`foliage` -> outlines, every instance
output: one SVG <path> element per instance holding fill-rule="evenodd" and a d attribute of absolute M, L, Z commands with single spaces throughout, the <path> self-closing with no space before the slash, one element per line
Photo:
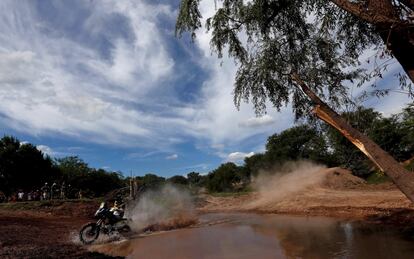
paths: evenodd
<path fill-rule="evenodd" d="M 407 140 L 412 133 L 406 128 L 407 120 L 405 112 L 385 118 L 379 113 L 370 108 L 358 107 L 355 111 L 351 112 L 343 113 L 342 116 L 347 119 L 351 125 L 369 137 L 398 160 L 401 162 L 411 158 L 414 152 L 413 147 Z M 340 133 L 330 127 L 326 127 L 329 144 L 333 150 L 333 155 L 336 163 L 351 170 L 357 175 L 366 175 L 370 174 L 374 165 L 366 157 L 363 153 L 352 144 Z"/>
<path fill-rule="evenodd" d="M 121 174 L 114 172 L 108 172 L 102 169 L 94 169 L 89 167 L 88 164 L 78 157 L 74 156 L 70 156 L 64 158 L 56 159 L 55 163 L 61 173 L 57 180 L 61 183 L 62 182 L 69 186 L 68 191 L 68 197 L 75 197 L 77 192 L 81 190 L 86 196 L 102 196 L 111 191 L 125 186 Z"/>
<path fill-rule="evenodd" d="M 401 123 L 401 129 L 404 133 L 405 131 L 405 136 L 403 140 L 402 141 L 403 146 L 406 148 L 406 152 L 410 154 L 410 158 L 414 157 L 414 102 L 413 102 L 406 107 L 400 115 Z"/>
<path fill-rule="evenodd" d="M 160 186 L 165 183 L 165 178 L 163 177 L 158 176 L 154 174 L 147 174 L 142 177 L 135 177 L 147 188 L 156 188 Z"/>
<path fill-rule="evenodd" d="M 61 158 L 55 160 L 55 162 L 62 174 L 62 181 L 72 182 L 77 181 L 74 179 L 76 179 L 85 175 L 86 175 L 92 171 L 92 170 L 83 160 L 76 156 L 71 156 L 67 157 Z"/>
<path fill-rule="evenodd" d="M 236 185 L 240 180 L 239 170 L 238 166 L 233 163 L 229 162 L 219 166 L 219 167 L 211 172 L 207 177 L 206 188 L 207 186 L 208 191 L 213 192 L 230 192 L 236 190 Z"/>
<path fill-rule="evenodd" d="M 3 190 L 7 195 L 19 189 L 27 189 L 33 186 L 38 186 L 48 179 L 55 177 L 57 174 L 56 168 L 54 168 L 51 159 L 31 144 L 21 142 L 15 138 L 8 136 L 4 136 L 0 141 L 0 190 Z"/>
<path fill-rule="evenodd" d="M 60 186 L 64 181 L 66 186 L 66 197 L 75 197 L 75 193 L 80 190 L 88 196 L 101 196 L 112 190 L 123 187 L 124 185 L 122 176 L 118 173 L 112 172 L 108 172 L 102 169 L 94 169 L 89 167 L 86 163 L 76 156 L 57 159 L 54 161 L 48 156 L 44 154 L 33 145 L 28 143 L 22 143 L 14 137 L 4 136 L 0 141 L 0 190 L 9 195 L 21 189 L 26 192 L 30 191 L 39 190 L 47 181 L 51 185 L 52 182 L 56 182 Z"/>
<path fill-rule="evenodd" d="M 368 176 L 366 180 L 368 184 L 378 184 L 391 181 L 389 180 L 391 179 L 384 174 L 384 173 L 377 171 L 375 171 Z"/>
<path fill-rule="evenodd" d="M 186 177 L 179 175 L 174 175 L 176 176 L 169 177 L 167 181 L 177 185 L 177 184 L 180 185 L 187 185 L 189 181 L 188 181 Z"/>
<path fill-rule="evenodd" d="M 200 175 L 200 173 L 196 172 L 191 172 L 187 174 L 187 176 L 188 182 L 191 187 L 199 187 L 204 185 L 205 183 L 205 176 Z"/>
<path fill-rule="evenodd" d="M 294 160 L 307 159 L 322 163 L 326 163 L 329 156 L 327 149 L 327 145 L 322 133 L 315 128 L 313 128 L 308 125 L 301 125 L 299 126 L 293 127 L 284 131 L 279 134 L 275 134 L 269 137 L 266 146 L 266 155 L 269 160 L 275 162 L 283 162 L 287 160 Z"/>
<path fill-rule="evenodd" d="M 381 37 L 373 25 L 350 12 L 346 12 L 332 1 L 311 0 L 303 1 L 298 0 L 282 1 L 266 0 L 242 1 L 218 0 L 219 5 L 214 15 L 206 20 L 205 28 L 212 33 L 211 44 L 212 49 L 222 58 L 224 50 L 228 52 L 229 56 L 235 59 L 239 65 L 236 77 L 234 102 L 238 107 L 241 101 L 251 100 L 257 113 L 264 113 L 266 106 L 266 99 L 270 101 L 277 110 L 291 101 L 297 118 L 307 115 L 311 104 L 308 99 L 296 85 L 292 78 L 292 74 L 298 74 L 316 94 L 329 103 L 336 106 L 349 102 L 345 81 L 366 80 L 372 74 L 366 74 L 363 70 L 354 69 L 359 63 L 358 58 L 363 51 L 381 41 Z M 180 35 L 187 30 L 193 33 L 202 27 L 200 20 L 199 0 L 182 0 L 176 26 L 176 34 Z M 382 76 L 378 73 L 372 76 Z"/>
<path fill-rule="evenodd" d="M 254 0 L 250 1 L 236 0 L 215 1 L 218 5 L 213 16 L 206 19 L 205 27 L 212 35 L 210 42 L 212 50 L 221 58 L 225 51 L 238 65 L 234 89 L 234 102 L 238 108 L 242 101 L 253 103 L 256 113 L 261 114 L 266 112 L 266 105 L 269 101 L 278 111 L 290 102 L 297 119 L 303 117 L 313 118 L 310 111 L 317 99 L 314 95 L 318 96 L 329 105 L 337 109 L 351 103 L 346 82 L 360 86 L 375 77 L 382 78 L 382 72 L 387 69 L 376 66 L 373 72 L 357 69 L 360 64 L 359 58 L 362 52 L 375 46 L 379 50 L 376 57 L 389 59 L 392 55 L 397 59 L 408 74 L 399 74 L 400 87 L 408 90 L 408 95 L 413 96 L 411 84 L 407 82 L 408 77 L 414 80 L 412 32 L 413 21 L 410 17 L 414 11 L 414 4 L 410 1 L 363 0 L 359 1 L 319 0 Z M 370 132 L 378 141 L 383 141 L 383 147 L 398 158 L 405 157 L 410 151 L 397 146 L 395 142 L 408 135 L 394 130 L 397 121 L 393 119 L 379 121 Z M 291 148 L 284 143 L 274 151 L 269 152 L 270 158 L 256 157 L 247 165 L 257 172 L 257 165 L 269 166 L 273 160 L 302 156 L 306 157 L 319 156 L 314 150 L 319 146 L 323 152 L 323 138 L 319 138 L 319 143 L 311 148 L 298 145 Z M 190 31 L 194 37 L 194 32 L 202 27 L 199 8 L 200 0 L 182 0 L 176 26 L 176 33 L 179 37 L 184 31 Z M 348 144 L 343 145 L 343 138 L 331 134 L 333 146 L 338 144 L 337 159 L 341 160 L 350 159 L 348 165 L 362 167 L 353 169 L 359 171 L 368 170 L 369 165 L 365 165 L 366 160 L 361 154 Z M 375 95 L 381 96 L 387 93 L 389 89 L 384 91 L 378 90 Z M 291 134 L 306 142 L 306 136 Z M 331 156 L 328 162 L 335 163 L 335 157 Z M 379 134 L 380 130 L 387 130 L 386 135 Z M 379 48 L 381 41 L 388 45 Z M 295 144 L 293 139 L 288 139 L 289 144 Z M 405 147 L 411 145 L 405 142 Z"/>
<path fill-rule="evenodd" d="M 244 160 L 244 166 L 249 172 L 251 176 L 256 176 L 259 174 L 260 170 L 266 170 L 270 169 L 273 165 L 272 164 L 273 162 L 269 160 L 266 154 L 260 153 L 256 154 L 252 155 L 254 156 L 246 157 Z"/>

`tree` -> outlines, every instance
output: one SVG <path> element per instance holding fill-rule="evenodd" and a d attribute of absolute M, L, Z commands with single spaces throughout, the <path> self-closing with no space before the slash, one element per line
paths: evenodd
<path fill-rule="evenodd" d="M 75 186 L 80 189 L 81 189 L 92 196 L 97 197 L 101 197 L 113 190 L 116 190 L 126 186 L 124 183 L 120 174 L 115 172 L 108 172 L 102 169 L 93 169 L 85 175 L 78 179 L 82 181 L 79 181 Z"/>
<path fill-rule="evenodd" d="M 154 174 L 147 174 L 142 177 L 137 177 L 138 179 L 142 181 L 143 185 L 148 188 L 156 188 L 160 186 L 165 183 L 165 179 L 164 177 L 160 177 Z"/>
<path fill-rule="evenodd" d="M 414 7 L 411 1 L 372 0 L 360 1 L 334 0 L 329 1 L 315 0 L 255 0 L 247 2 L 242 0 L 222 0 L 213 17 L 208 18 L 205 27 L 212 32 L 211 47 L 221 58 L 225 49 L 238 62 L 239 66 L 235 81 L 234 102 L 239 108 L 241 101 L 252 101 L 257 114 L 265 113 L 267 99 L 278 110 L 291 101 L 296 118 L 312 114 L 333 126 L 355 145 L 395 182 L 399 189 L 414 203 L 414 175 L 405 169 L 386 152 L 370 139 L 352 127 L 336 112 L 329 105 L 336 107 L 350 103 L 346 83 L 362 82 L 371 76 L 381 76 L 380 70 L 375 73 L 366 73 L 359 69 L 351 69 L 359 64 L 358 58 L 363 51 L 384 41 L 389 51 L 383 53 L 395 56 L 413 81 L 414 53 L 412 39 L 413 24 L 409 19 Z M 200 0 L 182 0 L 176 26 L 176 34 L 180 35 L 185 31 L 190 31 L 194 39 L 196 29 L 201 28 L 199 5 Z M 402 87 L 408 87 L 411 91 L 410 84 L 402 83 Z M 401 82 L 406 82 L 401 75 Z"/>
<path fill-rule="evenodd" d="M 337 24 L 344 26 L 351 25 L 355 25 L 359 23 L 371 30 L 373 34 L 379 35 L 389 52 L 398 60 L 410 79 L 414 82 L 414 45 L 413 41 L 414 37 L 413 24 L 414 4 L 414 0 L 368 0 L 360 1 L 338 0 L 332 0 L 329 2 L 333 3 L 343 11 L 352 22 L 337 21 Z M 320 5 L 329 6 L 321 1 L 316 1 Z"/>
<path fill-rule="evenodd" d="M 81 178 L 91 172 L 92 170 L 83 160 L 76 156 L 70 156 L 62 158 L 56 159 L 56 164 L 61 172 L 62 174 L 62 181 L 71 182 L 77 181 L 76 178 Z"/>
<path fill-rule="evenodd" d="M 34 145 L 26 143 L 22 143 L 16 138 L 8 136 L 4 136 L 0 141 L 0 190 L 4 191 L 7 195 L 19 189 L 23 189 L 27 191 L 33 188 L 40 188 L 44 182 L 56 177 L 57 173 L 56 169 L 53 167 L 51 159 L 40 151 Z"/>
<path fill-rule="evenodd" d="M 274 165 L 274 161 L 269 161 L 268 156 L 265 155 L 267 154 L 257 153 L 252 156 L 244 158 L 244 163 L 245 161 L 244 167 L 249 171 L 251 176 L 256 176 L 259 174 L 260 170 L 265 170 L 272 169 L 270 168 Z"/>
<path fill-rule="evenodd" d="M 275 134 L 269 137 L 266 146 L 266 157 L 267 155 L 272 162 L 281 161 L 292 160 L 307 159 L 327 164 L 331 163 L 329 160 L 330 155 L 327 151 L 327 144 L 322 134 L 314 128 L 313 128 L 308 125 L 301 125 L 299 126 L 293 127 L 284 131 L 279 134 Z"/>
<path fill-rule="evenodd" d="M 380 145 L 384 150 L 388 152 L 400 162 L 404 161 L 411 158 L 412 149 L 407 141 L 410 131 L 404 128 L 405 121 L 402 115 L 393 115 L 385 118 L 379 113 L 370 108 L 359 107 L 354 111 L 341 114 L 351 125 Z M 339 164 L 353 171 L 355 175 L 364 176 L 371 173 L 373 164 L 369 162 L 364 154 L 354 146 L 340 133 L 332 128 L 326 127 L 329 143 L 334 152 L 333 156 Z"/>
<path fill-rule="evenodd" d="M 326 133 L 330 147 L 333 149 L 333 156 L 338 164 L 343 167 L 350 169 L 355 175 L 364 176 L 370 174 L 373 164 L 367 160 L 366 156 L 340 133 L 336 129 L 326 126 Z M 381 114 L 371 109 L 366 109 L 362 107 L 358 107 L 355 111 L 342 113 L 341 116 L 351 125 L 362 133 L 372 138 L 371 131 L 378 122 L 382 119 Z"/>
<path fill-rule="evenodd" d="M 405 108 L 401 114 L 402 120 L 402 131 L 406 133 L 403 142 L 407 150 L 406 150 L 409 154 L 410 158 L 414 158 L 414 103 L 411 103 Z"/>
<path fill-rule="evenodd" d="M 189 184 L 188 183 L 188 179 L 183 176 L 179 175 L 177 175 L 170 177 L 168 180 L 168 182 L 170 182 L 174 184 L 185 185 Z"/>
<path fill-rule="evenodd" d="M 190 186 L 198 186 L 198 187 L 202 185 L 204 181 L 203 180 L 204 177 L 197 172 L 191 172 L 187 174 L 188 184 L 189 182 Z"/>
<path fill-rule="evenodd" d="M 218 168 L 209 173 L 207 177 L 207 181 L 206 185 L 208 190 L 211 192 L 227 192 L 235 190 L 235 185 L 241 180 L 238 173 L 239 167 L 233 163 L 229 162 L 219 166 Z"/>
<path fill-rule="evenodd" d="M 94 169 L 89 167 L 89 165 L 80 158 L 76 156 L 63 157 L 65 158 L 56 159 L 56 165 L 61 172 L 59 182 L 64 182 L 68 185 L 71 184 L 71 192 L 81 190 L 85 195 L 90 196 L 100 197 L 111 191 L 125 186 L 122 175 L 120 173 L 112 172 L 108 172 L 102 169 Z"/>

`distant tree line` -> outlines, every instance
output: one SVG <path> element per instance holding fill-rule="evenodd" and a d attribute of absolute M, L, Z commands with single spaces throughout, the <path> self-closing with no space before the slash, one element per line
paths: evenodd
<path fill-rule="evenodd" d="M 190 172 L 185 175 L 177 175 L 167 178 L 151 174 L 135 177 L 138 183 L 148 188 L 156 188 L 168 183 L 192 189 L 206 188 L 210 192 L 231 192 L 247 190 L 251 179 L 262 171 L 272 173 L 288 161 L 309 160 L 329 166 L 339 166 L 350 169 L 356 176 L 367 177 L 376 170 L 373 164 L 353 145 L 335 130 L 325 125 L 308 123 L 296 126 L 270 136 L 267 141 L 265 151 L 244 159 L 244 164 L 240 165 L 230 162 L 223 163 L 217 168 L 205 175 L 198 172 Z M 128 186 L 130 178 L 122 176 L 121 172 L 111 172 L 101 169 L 92 168 L 80 158 L 75 156 L 53 159 L 39 150 L 34 145 L 27 143 L 22 143 L 14 137 L 6 136 L 0 140 L 0 191 L 9 194 L 20 189 L 27 190 L 40 187 L 46 182 L 64 182 L 72 187 L 72 193 L 81 190 L 86 197 L 102 196 L 113 190 Z M 414 158 L 414 104 L 409 104 L 401 113 L 386 117 L 370 108 L 358 108 L 354 111 L 342 114 L 352 125 L 368 136 L 401 162 Z"/>
<path fill-rule="evenodd" d="M 39 150 L 33 145 L 29 143 L 24 143 L 13 137 L 9 136 L 4 136 L 0 141 L 0 191 L 9 196 L 20 190 L 27 192 L 39 190 L 48 182 L 50 187 L 54 183 L 60 185 L 64 182 L 68 192 L 66 196 L 71 197 L 75 197 L 80 190 L 84 197 L 89 197 L 102 196 L 112 190 L 120 188 L 126 185 L 124 178 L 119 172 L 109 172 L 105 170 L 92 168 L 78 157 L 74 156 L 57 159 L 53 159 Z"/>
<path fill-rule="evenodd" d="M 269 173 L 275 172 L 288 161 L 309 160 L 329 166 L 340 166 L 351 170 L 355 175 L 366 178 L 377 170 L 372 162 L 358 149 L 348 141 L 345 137 L 329 126 L 317 124 L 304 124 L 293 127 L 271 136 L 267 140 L 265 152 L 256 154 L 250 157 L 245 158 L 243 166 L 228 162 L 223 164 L 205 176 L 201 176 L 200 184 L 212 192 L 229 192 L 246 190 L 252 177 L 256 176 L 262 171 Z M 371 138 L 400 162 L 404 162 L 414 157 L 414 103 L 407 105 L 401 113 L 386 117 L 370 108 L 364 108 L 360 107 L 351 112 L 346 112 L 342 114 L 353 126 Z M 413 172 L 413 161 L 405 165 Z"/>
<path fill-rule="evenodd" d="M 271 173 L 276 172 L 288 161 L 308 160 L 329 166 L 340 166 L 351 170 L 355 175 L 366 178 L 371 174 L 376 173 L 376 168 L 366 156 L 339 133 L 327 125 L 322 125 L 318 123 L 309 123 L 292 127 L 281 132 L 270 136 L 267 141 L 265 152 L 244 158 L 244 162 L 241 166 L 231 162 L 223 163 L 217 168 L 205 175 L 195 172 L 188 173 L 186 177 L 179 174 L 167 179 L 153 174 L 149 174 L 137 178 L 142 184 L 151 188 L 155 188 L 167 183 L 171 183 L 192 188 L 204 187 L 210 192 L 234 192 L 247 190 L 251 179 L 261 172 Z M 401 162 L 413 158 L 414 154 L 414 104 L 410 104 L 400 113 L 386 117 L 370 108 L 364 108 L 360 107 L 351 112 L 346 112 L 342 114 L 353 126 L 368 136 Z"/>

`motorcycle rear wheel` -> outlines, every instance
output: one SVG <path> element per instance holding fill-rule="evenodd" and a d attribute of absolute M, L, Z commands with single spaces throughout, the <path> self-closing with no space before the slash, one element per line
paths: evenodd
<path fill-rule="evenodd" d="M 79 233 L 80 240 L 81 240 L 83 244 L 90 244 L 94 242 L 98 237 L 100 232 L 100 228 L 97 224 L 92 222 L 87 224 L 82 227 Z"/>

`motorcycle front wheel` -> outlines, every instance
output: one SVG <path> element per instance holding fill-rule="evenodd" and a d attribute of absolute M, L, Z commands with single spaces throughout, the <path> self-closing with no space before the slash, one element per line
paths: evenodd
<path fill-rule="evenodd" d="M 81 240 L 83 244 L 90 244 L 94 242 L 98 237 L 100 232 L 100 227 L 95 223 L 88 223 L 82 227 L 79 234 L 80 240 Z"/>

